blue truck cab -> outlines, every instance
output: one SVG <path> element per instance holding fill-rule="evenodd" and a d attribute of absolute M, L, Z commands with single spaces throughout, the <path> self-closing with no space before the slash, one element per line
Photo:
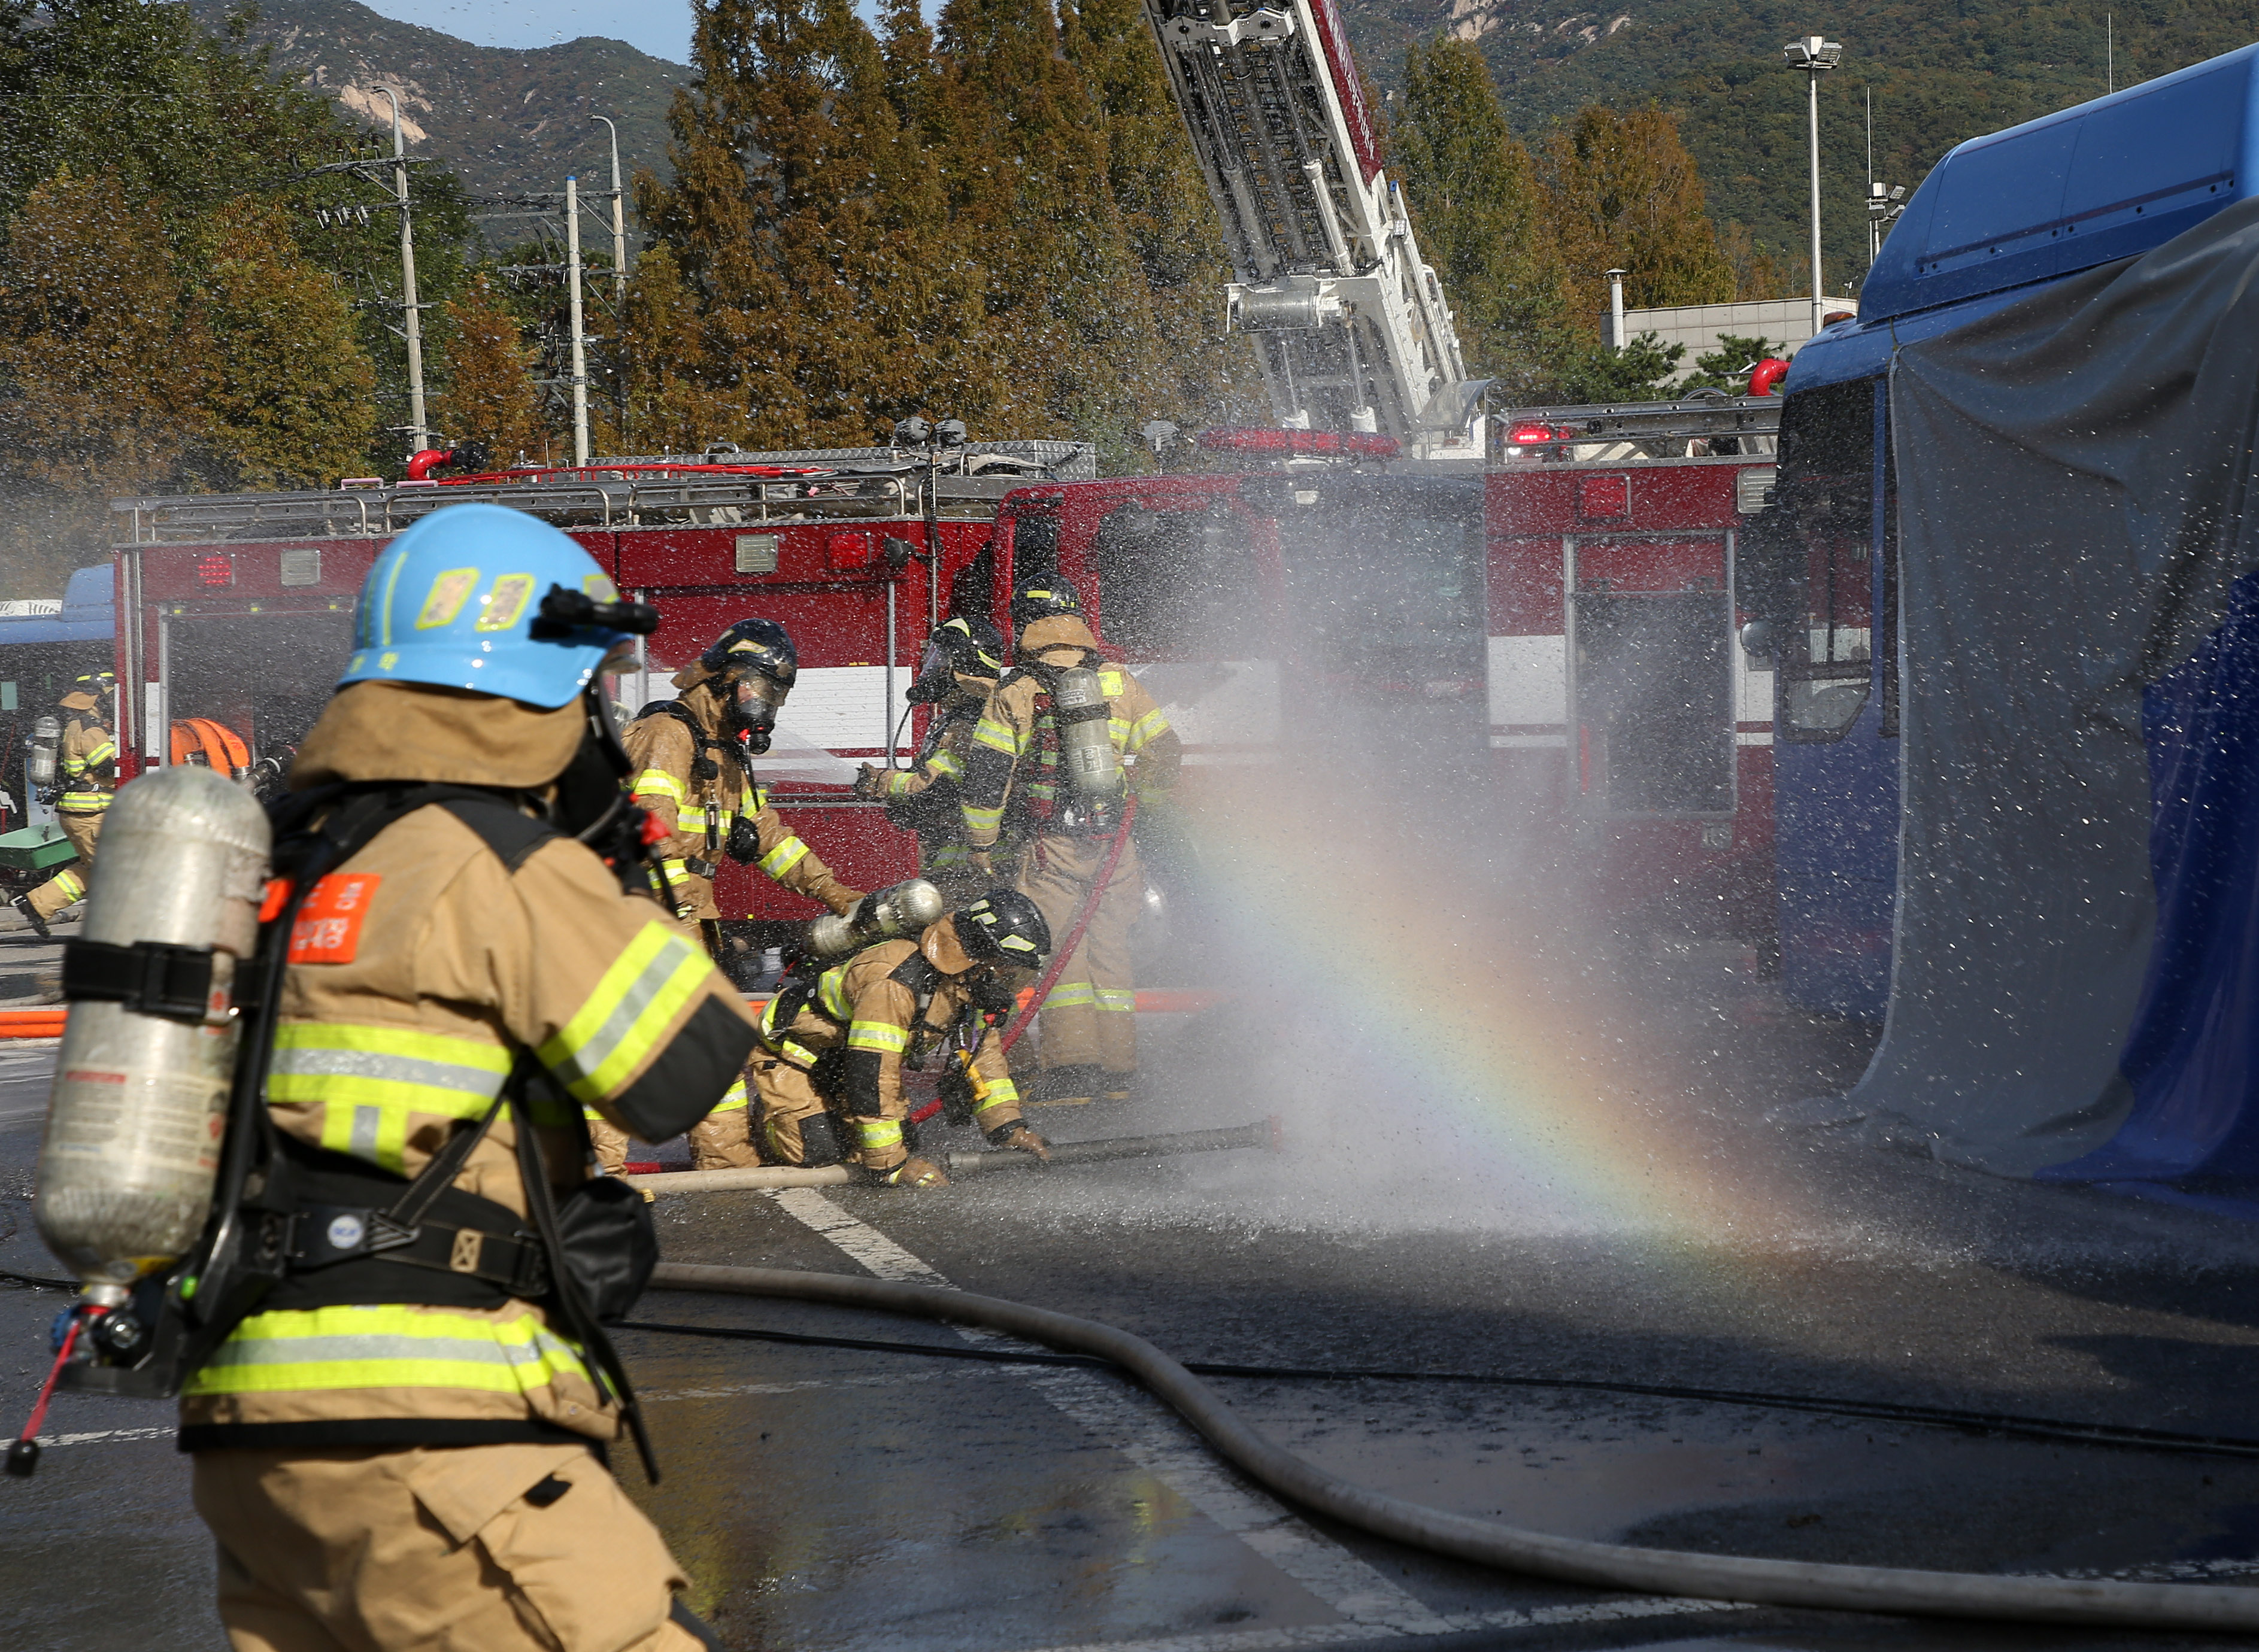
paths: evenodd
<path fill-rule="evenodd" d="M 1823 330 L 1796 355 L 1785 387 L 1775 505 L 1748 532 L 1737 572 L 1742 609 L 1766 620 L 1752 647 L 1769 651 L 1775 667 L 1775 808 L 1782 980 L 1789 1001 L 1814 1011 L 1879 1021 L 1889 998 L 1899 807 L 1896 513 L 1887 388 L 1892 358 L 1899 346 L 1947 333 L 2074 274 L 2148 253 L 2259 189 L 2259 46 L 2252 46 L 2088 103 L 1957 146 L 1929 173 L 1892 230 L 1861 291 L 1859 317 Z"/>

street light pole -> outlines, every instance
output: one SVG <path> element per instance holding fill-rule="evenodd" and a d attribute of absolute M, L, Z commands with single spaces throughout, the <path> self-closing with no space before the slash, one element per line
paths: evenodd
<path fill-rule="evenodd" d="M 628 279 L 625 254 L 623 194 L 616 125 L 610 118 L 595 116 L 591 118 L 607 125 L 610 144 L 611 217 L 616 298 L 624 298 Z"/>
<path fill-rule="evenodd" d="M 420 310 L 416 276 L 409 182 L 397 92 L 389 87 L 381 88 L 391 105 L 395 191 L 399 217 L 400 247 L 403 287 L 403 331 L 406 345 L 410 402 L 410 452 L 425 449 L 428 440 L 420 329 Z"/>
<path fill-rule="evenodd" d="M 1841 63 L 1842 45 L 1814 35 L 1789 44 L 1783 49 L 1791 67 L 1808 75 L 1810 246 L 1812 284 L 1812 331 L 1815 335 L 1822 327 L 1825 308 L 1821 261 L 1821 184 L 1817 90 L 1820 75 Z"/>

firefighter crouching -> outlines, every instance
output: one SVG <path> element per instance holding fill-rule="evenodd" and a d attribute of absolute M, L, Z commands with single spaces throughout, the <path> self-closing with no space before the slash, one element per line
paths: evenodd
<path fill-rule="evenodd" d="M 854 788 L 858 797 L 884 800 L 893 822 L 919 837 L 921 873 L 953 905 L 972 899 L 999 882 L 1010 883 L 1008 848 L 1000 845 L 990 850 L 991 872 L 976 867 L 966 837 L 958 790 L 965 759 L 983 709 L 1001 673 L 1002 635 L 985 620 L 958 616 L 945 622 L 931 633 L 917 676 L 904 695 L 910 703 L 933 705 L 931 720 L 909 768 L 880 770 L 863 764 Z"/>
<path fill-rule="evenodd" d="M 105 701 L 114 698 L 114 676 L 106 672 L 81 675 L 58 704 L 67 713 L 55 757 L 61 789 L 53 799 L 61 828 L 78 858 L 28 894 L 14 897 L 11 903 L 42 938 L 50 936 L 49 921 L 83 898 L 103 816 L 115 794 L 118 747 L 108 725 L 111 720 Z"/>
<path fill-rule="evenodd" d="M 679 698 L 646 707 L 627 730 L 624 741 L 633 765 L 632 800 L 667 831 L 659 850 L 679 915 L 699 925 L 709 952 L 721 962 L 720 912 L 714 901 L 713 878 L 720 855 L 754 864 L 787 889 L 814 897 L 836 913 L 846 912 L 863 893 L 843 885 L 767 802 L 747 759 L 768 751 L 775 718 L 796 677 L 796 654 L 787 630 L 774 621 L 752 617 L 728 628 L 694 665 L 673 677 Z M 709 1115 L 688 1131 L 695 1169 L 752 1167 L 762 1162 L 750 1133 L 747 1088 L 739 1082 Z M 592 1112 L 588 1120 L 601 1164 L 615 1172 L 625 1163 L 626 1136 Z"/>
<path fill-rule="evenodd" d="M 763 1014 L 752 1069 L 761 1103 L 764 1136 L 773 1158 L 785 1164 L 818 1166 L 850 1161 L 887 1184 L 923 1189 L 947 1185 L 938 1165 L 916 1153 L 901 1073 L 942 1061 L 944 1102 L 953 1122 L 980 1124 L 991 1144 L 1046 1157 L 1048 1143 L 1022 1121 L 1020 1103 L 994 1027 L 1013 1009 L 1015 981 L 1047 955 L 1051 940 L 1041 914 L 1023 895 L 1000 888 L 929 924 L 917 937 L 877 942 L 814 978 L 788 976 Z"/>
<path fill-rule="evenodd" d="M 1040 1073 L 1029 1087 L 1030 1105 L 1064 1105 L 1129 1099 L 1137 1072 L 1134 972 L 1130 933 L 1143 907 L 1144 876 L 1135 844 L 1122 837 L 1124 805 L 1132 789 L 1140 801 L 1164 796 L 1178 778 L 1182 745 L 1161 709 L 1133 675 L 1102 660 L 1072 587 L 1054 577 L 1031 580 L 1015 593 L 1011 617 L 1020 627 L 1015 668 L 1000 682 L 976 730 L 960 788 L 967 839 L 981 865 L 1003 829 L 1026 844 L 1016 884 L 1037 905 L 1063 949 L 1087 905 L 1090 915 L 1082 936 L 1040 1007 Z M 1053 701 L 1072 673 L 1091 702 L 1064 717 Z M 1119 839 L 1112 877 L 1092 897 Z M 1080 763 L 1083 780 L 1076 780 L 1063 756 Z M 1103 739 L 1079 730 L 1102 725 Z M 1122 769 L 1123 757 L 1135 758 L 1134 771 Z M 1079 732 L 1062 734 L 1071 716 Z"/>
<path fill-rule="evenodd" d="M 295 929 L 266 1093 L 291 1185 L 314 1198 L 291 1229 L 307 1250 L 182 1388 L 180 1446 L 195 1454 L 195 1505 L 217 1540 L 219 1608 L 238 1652 L 364 1647 L 612 1648 L 679 1652 L 714 1644 L 673 1596 L 686 1582 L 658 1531 L 616 1485 L 599 1453 L 622 1428 L 624 1385 L 580 1284 L 539 1264 L 560 1251 L 549 1200 L 594 1208 L 581 1105 L 648 1139 L 666 1139 L 705 1112 L 739 1073 L 756 1036 L 741 1000 L 691 938 L 648 894 L 630 894 L 588 840 L 619 846 L 628 761 L 592 680 L 643 613 L 622 608 L 597 565 L 560 532 L 515 510 L 471 503 L 435 511 L 387 547 L 363 587 L 349 669 L 296 760 L 289 783 L 346 858 L 312 888 Z M 367 1247 L 360 1217 L 393 1209 L 439 1155 L 421 1244 Z"/>

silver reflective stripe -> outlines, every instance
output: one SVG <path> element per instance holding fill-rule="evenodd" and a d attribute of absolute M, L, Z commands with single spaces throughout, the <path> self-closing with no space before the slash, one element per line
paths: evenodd
<path fill-rule="evenodd" d="M 277 1075 L 367 1079 L 454 1091 L 491 1100 L 501 1091 L 507 1075 L 474 1066 L 379 1052 L 301 1046 L 276 1050 L 271 1071 Z"/>
<path fill-rule="evenodd" d="M 624 993 L 617 1005 L 581 1046 L 552 1065 L 570 1084 L 589 1080 L 602 1068 L 666 985 L 692 956 L 691 943 L 679 936 L 670 936 Z"/>
<path fill-rule="evenodd" d="M 225 1342 L 205 1363 L 212 1366 L 249 1366 L 386 1361 L 443 1362 L 511 1366 L 537 1365 L 560 1357 L 577 1363 L 578 1357 L 568 1342 L 538 1328 L 528 1343 L 508 1343 L 488 1336 L 407 1336 L 376 1334 L 236 1337 Z"/>
<path fill-rule="evenodd" d="M 349 1151 L 356 1156 L 380 1163 L 379 1136 L 384 1116 L 384 1108 L 373 1105 L 356 1105 L 353 1110 Z"/>

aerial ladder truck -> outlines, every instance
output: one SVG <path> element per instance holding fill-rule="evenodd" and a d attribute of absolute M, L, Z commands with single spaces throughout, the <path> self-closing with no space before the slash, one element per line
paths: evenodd
<path fill-rule="evenodd" d="M 1370 115 L 1333 0 L 1144 0 L 1217 215 L 1236 278 L 1227 286 L 1228 324 L 1252 340 L 1280 428 L 1393 438 L 1409 457 L 1480 459 L 1483 381 L 1467 379 L 1450 308 L 1436 271 L 1422 260 L 1399 187 L 1382 170 Z"/>

